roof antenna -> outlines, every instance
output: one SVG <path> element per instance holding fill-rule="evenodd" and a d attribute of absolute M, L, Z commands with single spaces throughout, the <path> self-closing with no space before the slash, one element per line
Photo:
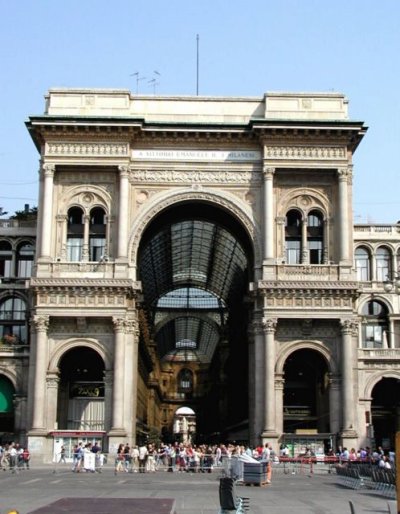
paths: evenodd
<path fill-rule="evenodd" d="M 157 79 L 158 78 L 154 77 L 152 79 L 148 81 L 148 83 L 153 85 L 153 95 L 155 95 L 156 91 L 156 86 L 157 86 L 161 83 L 158 81 L 157 83 Z M 159 77 L 162 75 L 158 72 L 159 71 L 154 70 L 153 73 Z"/>
<path fill-rule="evenodd" d="M 140 77 L 140 75 L 139 71 L 129 75 L 132 76 L 136 76 L 136 94 L 140 93 L 139 92 L 139 82 L 146 79 L 146 77 Z"/>

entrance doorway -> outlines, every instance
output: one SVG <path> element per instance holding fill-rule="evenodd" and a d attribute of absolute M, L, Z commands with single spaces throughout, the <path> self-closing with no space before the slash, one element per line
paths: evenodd
<path fill-rule="evenodd" d="M 62 358 L 59 365 L 60 375 L 58 398 L 57 421 L 59 429 L 78 430 L 104 430 L 104 364 L 102 359 L 95 350 L 85 347 L 78 347 L 66 352 Z"/>
<path fill-rule="evenodd" d="M 14 400 L 15 390 L 13 385 L 9 379 L 4 376 L 0 376 L 0 441 L 5 442 L 1 439 L 6 439 L 8 435 L 12 435 L 14 431 Z"/>
<path fill-rule="evenodd" d="M 285 362 L 284 371 L 285 382 L 284 391 L 284 432 L 298 434 L 330 433 L 329 404 L 329 390 L 328 369 L 326 361 L 317 351 L 308 349 L 301 349 L 292 353 Z"/>
<path fill-rule="evenodd" d="M 396 431 L 400 431 L 400 380 L 395 378 L 383 378 L 375 385 L 372 391 L 372 402 L 371 406 L 372 416 L 372 423 L 374 430 L 375 445 L 387 449 L 394 448 L 395 438 Z"/>

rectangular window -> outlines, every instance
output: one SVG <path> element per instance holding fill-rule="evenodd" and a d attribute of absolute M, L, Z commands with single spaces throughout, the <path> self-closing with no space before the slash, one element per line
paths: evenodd
<path fill-rule="evenodd" d="M 301 261 L 301 241 L 297 240 L 286 240 L 286 263 L 289 264 L 299 264 Z"/>
<path fill-rule="evenodd" d="M 69 238 L 67 241 L 67 260 L 73 262 L 78 262 L 82 260 L 82 254 L 83 240 L 80 236 L 79 238 Z"/>
<path fill-rule="evenodd" d="M 12 271 L 12 264 L 11 255 L 9 258 L 0 256 L 0 276 L 8 278 L 12 276 L 11 269 Z"/>
<path fill-rule="evenodd" d="M 100 237 L 91 237 L 90 240 L 90 261 L 97 262 L 101 260 L 101 258 L 103 258 L 105 254 L 105 239 Z"/>
<path fill-rule="evenodd" d="M 364 330 L 363 347 L 366 348 L 382 348 L 383 344 L 383 331 L 384 327 L 377 325 L 371 325 L 373 324 L 364 326 Z"/>
<path fill-rule="evenodd" d="M 312 264 L 322 264 L 322 257 L 323 253 L 322 242 L 321 240 L 310 240 L 308 241 L 309 251 L 309 263 Z"/>
<path fill-rule="evenodd" d="M 32 272 L 32 267 L 33 261 L 31 260 L 19 260 L 18 263 L 18 277 L 30 277 Z"/>
<path fill-rule="evenodd" d="M 377 280 L 380 281 L 384 282 L 390 274 L 389 262 L 384 260 L 377 260 Z"/>
<path fill-rule="evenodd" d="M 368 259 L 361 259 L 357 258 L 356 263 L 357 276 L 357 280 L 360 281 L 364 282 L 370 280 L 369 271 L 369 263 Z"/>

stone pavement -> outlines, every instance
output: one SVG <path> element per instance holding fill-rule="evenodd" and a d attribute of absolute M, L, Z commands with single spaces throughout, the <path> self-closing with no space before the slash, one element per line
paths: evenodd
<path fill-rule="evenodd" d="M 0 472 L 0 514 L 5 514 L 13 508 L 18 510 L 19 514 L 25 514 L 63 498 L 168 498 L 175 499 L 177 514 L 217 514 L 219 509 L 219 479 L 221 475 L 219 470 L 209 474 L 195 473 L 169 473 L 164 471 L 142 474 L 132 473 L 120 473 L 115 476 L 112 466 L 105 467 L 102 473 L 72 473 L 69 465 L 61 465 L 57 467 L 41 465 L 32 469 L 13 474 L 9 471 Z M 237 485 L 237 495 L 250 498 L 250 514 L 350 514 L 349 501 L 351 498 L 357 509 L 357 514 L 376 514 L 388 512 L 387 500 L 373 491 L 364 489 L 354 491 L 340 486 L 336 475 L 327 473 L 305 474 L 290 474 L 274 473 L 271 485 L 262 487 Z M 74 514 L 82 514 L 89 511 L 73 509 Z M 136 513 L 125 506 L 125 514 Z"/>

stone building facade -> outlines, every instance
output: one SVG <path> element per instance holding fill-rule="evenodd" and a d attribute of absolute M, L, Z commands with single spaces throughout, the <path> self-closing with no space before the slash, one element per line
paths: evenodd
<path fill-rule="evenodd" d="M 0 349 L 0 383 L 13 397 L 14 434 L 27 440 L 32 451 L 50 457 L 63 444 L 69 447 L 78 440 L 98 439 L 112 452 L 120 441 L 134 442 L 155 437 L 201 441 L 242 440 L 257 443 L 290 444 L 295 454 L 304 444 L 319 449 L 341 444 L 350 447 L 378 444 L 390 446 L 399 424 L 400 335 L 400 308 L 396 281 L 400 251 L 399 225 L 355 225 L 352 216 L 352 156 L 367 130 L 363 123 L 349 119 L 347 98 L 337 93 L 266 93 L 263 98 L 141 97 L 124 90 L 88 90 L 54 89 L 47 94 L 44 115 L 30 117 L 27 126 L 41 159 L 35 258 L 30 279 L 20 291 L 1 286 L 2 298 L 24 295 L 30 328 L 21 349 Z M 0 237 L 18 249 L 18 233 L 8 237 L 0 228 Z"/>

